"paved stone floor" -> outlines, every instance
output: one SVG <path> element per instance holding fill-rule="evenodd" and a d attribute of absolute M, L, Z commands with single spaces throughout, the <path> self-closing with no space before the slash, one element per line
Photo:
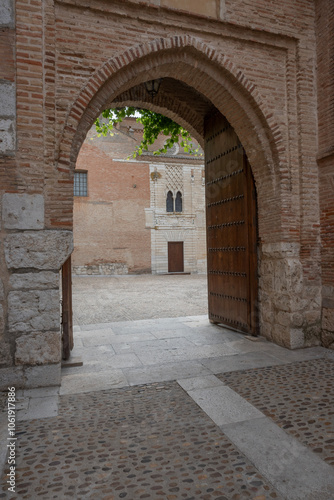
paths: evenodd
<path fill-rule="evenodd" d="M 110 288 L 103 293 L 102 278 L 94 290 L 93 304 L 89 310 L 88 279 L 75 283 L 76 300 L 80 302 L 80 285 L 86 309 L 76 309 L 75 344 L 72 361 L 83 362 L 83 366 L 64 366 L 61 387 L 17 391 L 17 491 L 11 496 L 6 490 L 6 468 L 3 473 L 1 498 L 52 499 L 125 499 L 210 500 L 265 500 L 273 498 L 291 500 L 334 500 L 333 436 L 333 375 L 334 353 L 321 348 L 290 351 L 267 342 L 261 337 L 256 340 L 209 323 L 205 313 L 190 315 L 189 310 L 172 300 L 175 293 L 161 284 L 152 299 L 153 308 L 146 307 L 144 320 L 131 313 L 124 319 L 117 311 L 106 311 L 106 301 L 98 301 L 103 294 L 110 295 Z M 117 301 L 126 300 L 138 308 L 139 292 L 133 293 L 139 278 L 120 278 L 123 289 L 110 308 L 117 309 Z M 163 309 L 176 316 L 156 319 L 152 316 Z M 6 445 L 7 435 L 2 432 L 2 450 Z M 177 277 L 177 289 L 186 277 Z"/>
<path fill-rule="evenodd" d="M 148 498 L 177 499 L 200 499 L 282 498 L 257 470 L 252 463 L 243 456 L 176 382 L 95 392 L 77 396 L 63 396 L 60 401 L 59 416 L 43 420 L 32 420 L 21 423 L 18 432 L 20 460 L 17 495 L 21 499 L 42 498 L 79 498 L 115 499 L 124 498 L 131 500 Z"/>

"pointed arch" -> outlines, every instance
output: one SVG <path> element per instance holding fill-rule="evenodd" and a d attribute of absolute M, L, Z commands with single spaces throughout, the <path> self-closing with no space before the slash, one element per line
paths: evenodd
<path fill-rule="evenodd" d="M 122 92 L 147 79 L 170 74 L 178 74 L 181 80 L 187 81 L 200 91 L 206 88 L 205 94 L 220 111 L 224 113 L 237 131 L 238 127 L 237 112 L 240 112 L 241 102 L 245 105 L 243 115 L 255 122 L 262 124 L 268 143 L 264 149 L 268 156 L 278 160 L 279 156 L 276 145 L 282 141 L 282 136 L 280 128 L 273 115 L 272 111 L 267 108 L 256 87 L 233 62 L 222 53 L 210 47 L 198 39 L 190 36 L 177 36 L 169 38 L 160 38 L 149 43 L 130 48 L 122 54 L 115 56 L 94 73 L 81 91 L 69 112 L 59 144 L 58 162 L 68 162 L 75 157 L 88 130 L 97 116 L 107 106 Z M 238 109 L 234 113 L 227 109 L 221 109 L 218 96 L 213 97 L 219 87 L 230 93 Z M 193 78 L 188 66 L 195 68 L 198 75 L 203 73 L 216 85 L 212 86 L 207 82 L 200 85 L 201 77 Z M 226 77 L 218 82 L 214 70 L 222 73 Z M 238 129 L 238 133 L 247 151 L 247 143 Z M 177 66 L 181 63 L 184 67 L 184 71 L 177 73 Z M 265 146 L 264 140 L 259 137 L 261 144 Z"/>
<path fill-rule="evenodd" d="M 286 186 L 282 181 L 288 170 L 288 150 L 282 147 L 283 139 L 282 133 L 273 113 L 269 110 L 253 82 L 249 81 L 240 69 L 222 53 L 210 47 L 198 39 L 190 36 L 178 36 L 169 38 L 161 38 L 149 43 L 130 48 L 125 52 L 112 58 L 92 75 L 69 111 L 58 146 L 57 163 L 60 172 L 73 171 L 78 153 L 89 129 L 102 110 L 113 105 L 119 95 L 149 79 L 162 78 L 175 78 L 187 85 L 211 102 L 220 112 L 224 114 L 236 131 L 246 151 L 254 176 L 258 194 L 259 206 L 259 229 L 276 227 L 279 234 L 282 224 L 281 195 Z M 180 105 L 173 113 L 173 119 L 182 121 L 182 125 L 192 127 L 200 137 L 203 133 L 203 118 L 195 123 L 192 116 Z M 170 107 L 168 103 L 159 102 L 154 111 Z M 273 230 L 263 229 L 263 233 Z"/>

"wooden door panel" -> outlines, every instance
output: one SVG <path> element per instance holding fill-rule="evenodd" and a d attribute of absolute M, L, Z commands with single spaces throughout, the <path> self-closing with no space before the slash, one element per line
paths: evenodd
<path fill-rule="evenodd" d="M 168 242 L 168 272 L 184 272 L 184 259 L 183 246 L 183 242 Z"/>
<path fill-rule="evenodd" d="M 73 348 L 73 328 L 72 295 L 72 280 L 71 259 L 71 255 L 67 260 L 62 267 L 62 357 L 64 360 L 68 360 L 70 356 L 70 353 Z"/>
<path fill-rule="evenodd" d="M 245 332 L 255 334 L 257 330 L 257 267 L 256 244 L 256 204 L 255 187 L 247 157 L 234 130 L 219 112 L 207 118 L 205 124 L 206 195 L 207 243 L 209 317 L 212 322 L 221 323 Z"/>

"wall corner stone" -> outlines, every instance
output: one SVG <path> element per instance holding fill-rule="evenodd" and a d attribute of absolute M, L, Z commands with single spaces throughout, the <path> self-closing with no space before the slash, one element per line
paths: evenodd
<path fill-rule="evenodd" d="M 27 231 L 20 233 L 13 233 L 6 236 L 4 243 L 5 256 L 7 267 L 11 270 L 30 269 L 59 271 L 61 267 L 73 250 L 73 235 L 72 231 L 62 230 L 42 230 L 38 231 Z"/>
<path fill-rule="evenodd" d="M 32 366 L 37 365 L 42 365 L 51 363 L 59 363 L 61 354 L 61 341 L 60 332 L 38 332 L 21 335 L 16 341 L 15 364 L 18 365 L 28 365 Z"/>
<path fill-rule="evenodd" d="M 44 196 L 40 194 L 28 194 L 4 193 L 2 201 L 2 216 L 3 224 L 5 229 L 34 230 L 39 230 L 44 228 Z"/>
<path fill-rule="evenodd" d="M 2 0 L 0 4 L 0 27 L 10 27 L 10 28 L 14 27 L 15 23 L 15 17 L 14 0 Z"/>

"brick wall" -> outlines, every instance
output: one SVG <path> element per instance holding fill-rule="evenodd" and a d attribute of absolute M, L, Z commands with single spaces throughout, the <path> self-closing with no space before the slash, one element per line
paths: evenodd
<path fill-rule="evenodd" d="M 76 271 L 81 273 L 112 274 L 151 272 L 151 250 L 150 231 L 145 229 L 145 209 L 150 205 L 149 176 L 149 167 L 147 163 L 139 161 L 126 159 L 132 152 L 137 142 L 123 130 L 119 130 L 113 137 L 97 138 L 93 128 L 87 139 L 83 145 L 77 160 L 76 169 L 82 169 L 87 171 L 88 186 L 88 197 L 74 197 L 74 250 L 72 263 Z M 116 266 L 107 266 L 110 264 L 119 264 Z"/>
<path fill-rule="evenodd" d="M 318 94 L 318 128 L 319 132 L 318 143 L 319 188 L 321 215 L 321 238 L 322 268 L 322 303 L 323 307 L 322 322 L 322 340 L 326 346 L 334 345 L 334 40 L 333 36 L 334 28 L 334 4 L 329 0 L 320 0 L 316 1 L 317 8 L 316 15 L 317 39 L 317 56 L 318 70 L 317 74 Z"/>

